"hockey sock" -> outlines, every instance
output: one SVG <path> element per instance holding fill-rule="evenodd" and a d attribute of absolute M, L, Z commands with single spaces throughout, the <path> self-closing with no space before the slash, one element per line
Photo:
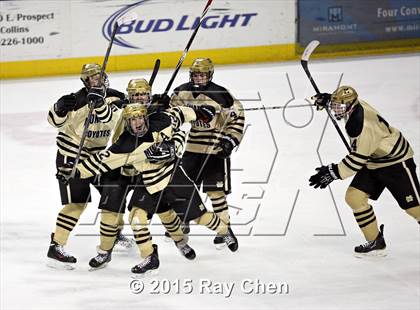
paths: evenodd
<path fill-rule="evenodd" d="M 224 223 L 228 224 L 230 223 L 230 219 L 228 211 L 228 207 L 225 193 L 222 191 L 215 191 L 213 192 L 207 192 L 207 194 L 211 200 L 212 204 L 213 210 L 216 214 Z"/>
<path fill-rule="evenodd" d="M 379 233 L 379 231 L 374 211 L 371 205 L 368 204 L 368 194 L 364 193 L 364 192 L 353 187 L 349 187 L 346 193 L 346 197 L 345 198 L 347 203 L 353 210 L 354 215 L 357 222 L 364 235 L 366 240 L 369 241 L 375 240 Z"/>
<path fill-rule="evenodd" d="M 215 213 L 211 212 L 206 212 L 205 214 L 194 220 L 198 225 L 202 225 L 205 226 L 210 229 L 217 232 L 219 234 L 223 235 L 227 234 L 228 228 L 228 224 L 224 223 Z"/>
<path fill-rule="evenodd" d="M 366 240 L 369 241 L 375 240 L 379 233 L 379 232 L 376 219 L 373 208 L 369 205 L 367 209 L 364 209 L 354 210 L 354 215 L 357 222 L 364 235 Z"/>
<path fill-rule="evenodd" d="M 417 206 L 404 210 L 411 216 L 420 224 L 420 206 Z"/>
<path fill-rule="evenodd" d="M 54 241 L 61 245 L 65 245 L 71 232 L 76 225 L 79 219 L 87 204 L 83 203 L 73 203 L 71 204 L 67 204 L 62 208 L 57 217 L 56 223 L 56 227 L 54 235 Z"/>
<path fill-rule="evenodd" d="M 139 208 L 134 207 L 130 212 L 129 221 L 131 225 L 136 243 L 137 244 L 142 258 L 145 258 L 153 253 L 153 249 L 152 238 L 148 229 L 148 225 L 147 212 Z"/>
<path fill-rule="evenodd" d="M 101 213 L 100 232 L 100 250 L 108 251 L 112 249 L 115 243 L 116 239 L 119 229 L 119 221 L 122 214 L 117 213 L 104 210 L 103 209 Z"/>
<path fill-rule="evenodd" d="M 118 230 L 121 231 L 123 230 L 125 224 L 124 221 L 124 215 L 123 213 L 119 213 L 119 217 Z"/>
<path fill-rule="evenodd" d="M 159 218 L 160 217 L 162 224 L 163 224 L 173 240 L 177 242 L 182 240 L 184 236 L 182 231 L 181 228 L 181 221 L 175 211 L 171 210 L 162 213 L 158 213 Z"/>

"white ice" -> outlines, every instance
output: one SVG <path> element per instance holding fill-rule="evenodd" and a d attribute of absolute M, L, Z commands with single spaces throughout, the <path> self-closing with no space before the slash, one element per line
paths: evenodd
<path fill-rule="evenodd" d="M 67 245 L 67 250 L 78 258 L 77 269 L 72 271 L 56 271 L 45 266 L 50 233 L 54 230 L 56 216 L 61 207 L 57 182 L 55 178 L 55 130 L 47 122 L 47 110 L 61 95 L 77 90 L 82 86 L 78 76 L 0 81 L 1 119 L 1 309 L 16 309 L 273 309 L 420 309 L 420 246 L 419 225 L 402 210 L 387 191 L 373 204 L 379 223 L 384 223 L 388 256 L 380 259 L 358 259 L 353 257 L 353 247 L 364 242 L 350 209 L 344 202 L 344 193 L 351 180 L 337 181 L 331 184 L 331 190 L 316 190 L 308 186 L 308 178 L 320 164 L 317 149 L 327 116 L 324 111 L 313 111 L 309 107 L 246 112 L 247 130 L 242 144 L 232 158 L 233 192 L 229 197 L 231 217 L 241 245 L 237 253 L 228 250 L 216 251 L 212 244 L 213 236 L 202 228 L 192 227 L 191 244 L 197 252 L 197 259 L 191 262 L 181 257 L 173 244 L 163 242 L 163 228 L 154 220 L 152 229 L 154 242 L 158 244 L 161 263 L 159 276 L 144 279 L 145 289 L 141 294 L 133 294 L 130 289 L 130 268 L 141 261 L 138 252 L 116 253 L 107 268 L 88 273 L 88 260 L 96 254 L 95 248 L 98 243 L 98 225 L 96 221 L 98 194 L 93 189 L 93 201 L 82 216 Z M 331 92 L 337 85 L 342 74 L 342 83 L 354 86 L 362 98 L 373 105 L 392 126 L 400 128 L 415 150 L 415 162 L 420 163 L 419 103 L 420 99 L 420 58 L 418 54 L 407 55 L 311 61 L 310 68 L 321 90 Z M 314 93 L 298 62 L 218 67 L 213 80 L 225 86 L 248 107 L 295 105 L 302 104 Z M 346 150 L 333 126 L 329 122 L 318 152 L 323 163 L 337 162 L 346 155 Z M 282 293 L 242 292 L 240 284 L 247 279 L 266 284 L 270 282 L 284 284 Z M 130 78 L 148 77 L 150 72 L 110 73 L 111 86 L 124 91 Z M 163 92 L 172 70 L 161 70 L 155 83 L 154 92 Z M 231 297 L 217 290 L 216 283 L 234 284 Z M 200 291 L 200 281 L 213 281 L 213 291 Z M 182 69 L 175 82 L 179 84 L 188 79 L 187 69 Z M 192 283 L 192 294 L 182 285 L 189 279 Z M 173 284 L 165 295 L 167 280 Z M 128 224 L 123 231 L 129 235 L 131 231 Z M 151 290 L 160 283 L 156 295 Z M 180 285 L 178 294 L 175 284 L 178 280 Z"/>

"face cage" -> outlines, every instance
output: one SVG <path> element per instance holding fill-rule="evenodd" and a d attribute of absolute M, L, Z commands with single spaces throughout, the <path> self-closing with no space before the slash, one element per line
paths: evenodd
<path fill-rule="evenodd" d="M 125 118 L 125 127 L 127 131 L 131 134 L 136 137 L 141 137 L 145 135 L 148 131 L 149 127 L 149 120 L 147 116 L 133 116 L 135 117 Z M 133 130 L 131 124 L 131 120 L 137 118 L 143 118 L 144 120 L 144 122 L 141 129 L 136 133 Z"/>
<path fill-rule="evenodd" d="M 336 119 L 339 120 L 343 119 L 346 116 L 347 112 L 347 105 L 342 103 L 332 102 L 330 104 L 330 110 L 332 110 Z"/>
<path fill-rule="evenodd" d="M 145 105 L 147 107 L 149 107 L 151 103 L 152 97 L 150 93 L 147 93 L 148 97 L 148 99 L 146 101 L 138 99 L 136 100 L 135 101 L 133 97 L 138 93 L 134 93 L 136 94 L 129 94 L 129 99 L 128 97 L 130 104 L 131 104 L 135 103 Z"/>
<path fill-rule="evenodd" d="M 213 75 L 210 71 L 206 72 L 196 72 L 190 71 L 190 82 L 196 87 L 204 87 L 208 85 L 212 80 Z M 193 77 L 194 72 L 195 73 L 206 73 L 207 75 L 207 82 L 204 84 L 195 84 Z"/>
<path fill-rule="evenodd" d="M 104 71 L 103 79 L 102 77 L 103 82 L 102 80 L 102 85 L 105 86 L 105 89 L 108 89 L 110 84 L 109 81 L 107 74 Z M 82 80 L 83 82 L 83 83 L 87 89 L 90 89 L 90 85 L 88 81 L 89 81 L 89 77 L 87 77 L 86 80 Z M 100 74 L 99 72 L 98 74 Z"/>

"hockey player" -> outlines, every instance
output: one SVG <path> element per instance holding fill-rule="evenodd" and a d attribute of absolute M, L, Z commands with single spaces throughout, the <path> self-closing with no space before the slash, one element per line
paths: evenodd
<path fill-rule="evenodd" d="M 230 227 L 230 220 L 226 195 L 231 192 L 230 171 L 230 157 L 232 152 L 240 143 L 242 139 L 245 119 L 241 103 L 237 100 L 223 87 L 212 82 L 214 71 L 214 66 L 210 58 L 196 58 L 189 69 L 190 81 L 176 88 L 170 102 L 171 106 L 188 106 L 199 107 L 203 105 L 212 105 L 216 110 L 216 116 L 209 124 L 198 120 L 192 123 L 192 127 L 187 141 L 186 150 L 182 159 L 182 167 L 198 187 L 203 183 L 203 190 L 211 200 L 214 212 Z M 216 247 L 221 248 L 226 244 L 221 236 L 217 235 L 214 240 Z M 235 242 L 230 245 L 235 251 L 239 243 Z"/>
<path fill-rule="evenodd" d="M 370 105 L 359 98 L 357 92 L 350 86 L 341 86 L 331 94 L 326 93 L 314 95 L 315 103 L 319 108 L 331 108 L 337 120 L 345 119 L 346 123 L 345 128 L 351 143 L 351 153 L 344 158 L 337 164 L 331 164 L 317 168 L 317 173 L 309 178 L 310 186 L 325 188 L 334 180 L 347 178 L 355 175 L 346 193 L 345 200 L 352 209 L 356 220 L 367 242 L 354 248 L 355 257 L 372 256 L 384 256 L 386 246 L 383 234 L 383 224 L 379 230 L 373 207 L 368 203 L 368 199 L 377 200 L 385 188 L 389 190 L 400 206 L 404 210 L 420 224 L 420 211 L 419 184 L 416 172 L 416 167 L 413 157 L 413 151 L 408 142 L 399 130 L 393 127 L 374 109 Z"/>
<path fill-rule="evenodd" d="M 84 64 L 81 71 L 81 77 L 84 87 L 75 93 L 62 96 L 50 109 L 48 115 L 48 122 L 58 130 L 56 141 L 58 148 L 55 166 L 59 167 L 74 160 L 78 151 L 85 120 L 91 104 L 94 109 L 90 120 L 89 129 L 80 156 L 81 160 L 106 148 L 111 132 L 120 113 L 116 107 L 110 103 L 115 100 L 124 98 L 124 94 L 108 87 L 109 82 L 105 73 L 101 82 L 100 79 L 101 65 L 95 64 Z M 68 185 L 59 184 L 61 200 L 63 207 L 58 214 L 55 231 L 51 236 L 51 241 L 48 252 L 48 266 L 55 267 L 62 267 L 66 269 L 73 269 L 77 258 L 65 252 L 64 247 L 67 242 L 69 235 L 75 226 L 90 199 L 90 184 L 98 185 L 98 181 L 93 178 L 83 180 L 79 179 L 71 180 Z"/>
<path fill-rule="evenodd" d="M 182 213 L 194 219 L 199 224 L 204 225 L 222 234 L 225 242 L 230 242 L 233 238 L 228 231 L 228 227 L 213 213 L 207 212 L 194 185 L 185 175 L 182 169 L 176 169 L 175 144 L 184 141 L 185 133 L 178 130 L 181 123 L 198 119 L 205 121 L 211 119 L 215 112 L 210 106 L 203 106 L 193 109 L 186 107 L 179 107 L 171 109 L 165 113 L 154 113 L 148 114 L 148 108 L 143 104 L 129 104 L 124 109 L 123 116 L 125 124 L 125 130 L 117 141 L 108 149 L 81 162 L 77 167 L 77 177 L 88 178 L 96 174 L 105 173 L 121 166 L 130 166 L 140 173 L 137 178 L 132 198 L 129 204 L 130 220 L 136 241 L 144 261 L 132 268 L 132 273 L 141 274 L 157 269 L 159 265 L 157 253 L 157 245 L 152 244 L 152 240 L 148 228 L 148 218 L 152 214 L 157 213 L 179 249 L 187 259 L 195 259 L 195 253 L 187 244 L 180 229 L 180 220 L 176 213 Z M 101 244 L 97 257 L 91 260 L 90 265 L 97 268 L 110 261 L 116 228 L 115 226 L 117 213 L 109 213 L 108 219 L 102 218 L 105 222 L 103 226 L 111 233 L 107 241 L 101 234 Z M 71 167 L 64 166 L 59 169 L 59 175 L 63 176 L 70 175 Z M 170 208 L 173 201 L 186 200 L 175 212 Z"/>
<path fill-rule="evenodd" d="M 90 260 L 89 264 L 92 270 L 102 268 L 110 261 L 118 230 L 118 224 L 125 213 L 126 197 L 129 192 L 136 187 L 136 184 L 139 173 L 132 164 L 124 164 L 122 168 L 112 170 L 118 174 L 114 179 L 108 179 L 107 186 L 103 188 L 99 206 L 101 210 L 100 233 L 100 244 L 98 248 L 98 255 Z M 141 105 L 150 113 L 151 87 L 147 81 L 143 78 L 130 80 L 127 87 L 128 100 L 125 104 L 131 105 L 125 108 L 126 119 L 131 110 L 139 112 L 135 108 Z M 181 253 L 186 257 L 192 259 L 195 257 L 195 253 L 182 239 L 182 235 L 176 234 L 174 238 L 177 246 Z M 120 135 L 125 131 L 132 131 L 123 117 L 116 127 L 112 142 L 117 143 Z M 178 132 L 171 137 L 175 142 L 177 149 L 182 150 L 184 133 Z M 159 125 L 167 126 L 168 122 L 160 122 L 159 117 L 154 114 L 151 120 L 152 124 L 147 124 L 156 130 Z M 159 215 L 163 223 L 170 223 L 174 220 L 172 212 L 168 213 L 162 211 Z M 151 165 L 151 171 L 162 167 L 160 164 L 156 165 Z M 170 119 L 170 114 L 165 114 L 166 121 Z M 118 152 L 121 147 L 114 147 Z M 143 135 L 140 132 L 135 135 Z M 176 226 L 173 232 L 177 232 Z M 138 131 L 135 127 L 133 130 Z M 135 148 L 135 144 L 131 147 Z"/>

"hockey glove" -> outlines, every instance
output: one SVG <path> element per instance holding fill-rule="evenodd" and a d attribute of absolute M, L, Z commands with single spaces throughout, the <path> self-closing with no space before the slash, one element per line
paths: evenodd
<path fill-rule="evenodd" d="M 309 178 L 309 184 L 310 186 L 314 186 L 314 188 L 318 188 L 319 187 L 322 189 L 326 188 L 329 184 L 335 180 L 340 179 L 340 177 L 337 164 L 331 164 L 327 166 L 323 166 L 316 168 L 317 173 L 313 175 Z"/>
<path fill-rule="evenodd" d="M 201 105 L 201 106 L 194 108 L 194 110 L 196 114 L 196 119 L 199 120 L 203 121 L 204 123 L 208 123 L 212 121 L 215 116 L 216 112 L 215 108 L 213 106 L 207 105 Z"/>
<path fill-rule="evenodd" d="M 312 100 L 315 100 L 314 104 L 316 107 L 318 111 L 324 109 L 329 103 L 331 99 L 331 94 L 327 93 L 320 93 L 311 97 Z"/>
<path fill-rule="evenodd" d="M 169 108 L 170 100 L 171 100 L 169 96 L 168 95 L 164 93 L 165 94 L 156 94 L 152 96 L 152 103 L 154 104 L 158 104 L 162 106 L 165 109 Z"/>
<path fill-rule="evenodd" d="M 66 116 L 69 111 L 73 110 L 76 105 L 76 99 L 75 94 L 71 93 L 72 94 L 62 96 L 57 102 L 54 106 L 54 110 L 57 115 L 57 116 L 62 117 Z"/>
<path fill-rule="evenodd" d="M 129 100 L 126 98 L 118 100 L 112 102 L 112 104 L 121 109 L 128 105 L 129 104 Z"/>
<path fill-rule="evenodd" d="M 74 163 L 70 162 L 71 163 L 67 163 L 62 166 L 58 167 L 58 171 L 57 172 L 56 177 L 60 183 L 66 185 L 68 184 L 70 179 L 71 179 L 71 174 L 73 167 Z M 80 176 L 80 172 L 76 167 L 74 179 L 75 178 L 79 178 Z"/>
<path fill-rule="evenodd" d="M 105 102 L 105 95 L 106 93 L 105 88 L 101 87 L 91 87 L 87 95 L 87 99 L 90 107 L 97 108 L 101 107 Z"/>
<path fill-rule="evenodd" d="M 175 143 L 172 141 L 164 141 L 159 144 L 154 144 L 144 151 L 145 154 L 148 159 L 150 163 L 156 163 L 160 161 L 165 161 L 174 159 L 176 156 Z"/>
<path fill-rule="evenodd" d="M 236 147 L 236 144 L 232 138 L 227 136 L 225 136 L 221 138 L 219 143 L 218 146 L 222 149 L 216 155 L 217 157 L 225 159 L 226 158 L 230 157 L 231 154 L 233 149 Z"/>

